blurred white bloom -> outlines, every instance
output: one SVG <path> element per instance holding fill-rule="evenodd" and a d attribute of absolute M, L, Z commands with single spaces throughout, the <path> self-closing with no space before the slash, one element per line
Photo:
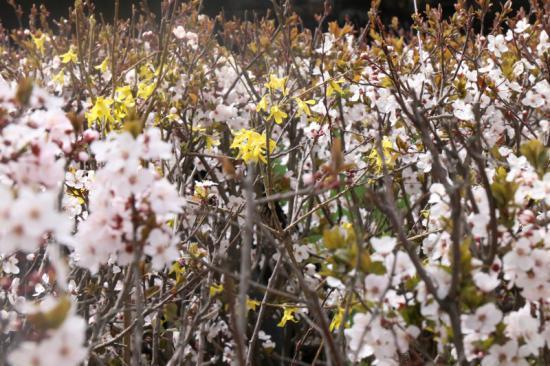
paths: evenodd
<path fill-rule="evenodd" d="M 484 272 L 479 271 L 474 274 L 473 277 L 474 282 L 477 287 L 484 292 L 490 292 L 496 288 L 500 283 L 500 281 L 496 275 L 492 275 Z"/>
<path fill-rule="evenodd" d="M 176 243 L 174 240 L 169 234 L 158 229 L 154 229 L 149 235 L 147 243 L 144 249 L 144 253 L 151 256 L 153 268 L 158 271 L 162 270 L 165 266 L 170 264 L 179 258 L 179 253 L 176 247 Z"/>
<path fill-rule="evenodd" d="M 530 23 L 529 25 L 528 19 L 525 18 L 520 20 L 516 23 L 516 26 L 514 30 L 515 33 L 522 33 L 526 31 L 526 30 L 530 28 Z"/>
<path fill-rule="evenodd" d="M 370 239 L 370 242 L 373 248 L 376 252 L 381 254 L 383 255 L 391 253 L 395 247 L 397 243 L 397 239 L 392 237 L 386 236 L 382 237 L 374 237 Z"/>
<path fill-rule="evenodd" d="M 476 333 L 487 336 L 496 329 L 496 325 L 502 320 L 502 311 L 495 306 L 494 303 L 488 303 L 476 309 L 475 314 L 462 316 L 463 333 Z"/>
<path fill-rule="evenodd" d="M 507 365 L 522 366 L 527 366 L 528 362 L 524 359 L 520 357 L 523 357 L 527 355 L 521 353 L 521 351 L 518 355 L 518 342 L 515 340 L 511 340 L 503 345 L 495 344 L 490 348 L 487 356 L 482 359 L 481 365 L 484 366 Z"/>
<path fill-rule="evenodd" d="M 487 36 L 488 42 L 488 49 L 498 57 L 500 57 L 504 52 L 508 51 L 508 48 L 506 44 L 506 41 L 503 35 L 497 35 L 496 37 L 492 35 Z"/>
<path fill-rule="evenodd" d="M 17 266 L 18 262 L 18 260 L 15 255 L 10 256 L 10 257 L 3 261 L 2 266 L 2 271 L 7 274 L 18 274 L 20 271 L 19 267 Z"/>
<path fill-rule="evenodd" d="M 470 121 L 474 119 L 474 115 L 472 106 L 470 104 L 466 104 L 464 101 L 459 99 L 455 101 L 452 105 L 453 109 L 453 113 L 455 117 L 461 120 L 468 121 Z"/>
<path fill-rule="evenodd" d="M 76 366 L 82 363 L 86 357 L 88 352 L 84 344 L 86 336 L 86 324 L 83 318 L 73 314 L 75 305 L 73 305 L 60 327 L 49 331 L 46 338 L 39 343 L 26 341 L 8 355 L 8 361 L 13 366 L 27 366 L 32 365 L 57 366 L 59 365 Z M 44 302 L 48 303 L 47 307 L 50 308 L 58 304 L 57 300 L 48 297 Z M 35 311 L 42 312 L 48 311 L 41 306 L 34 309 Z"/>

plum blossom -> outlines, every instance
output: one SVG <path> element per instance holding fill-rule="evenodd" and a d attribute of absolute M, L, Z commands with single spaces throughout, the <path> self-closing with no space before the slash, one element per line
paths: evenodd
<path fill-rule="evenodd" d="M 522 100 L 522 104 L 529 107 L 534 108 L 539 108 L 548 109 L 548 103 L 550 100 L 550 85 L 547 80 L 543 80 L 534 85 L 534 87 L 530 90 L 528 90 L 525 96 Z"/>
<path fill-rule="evenodd" d="M 19 346 L 8 355 L 8 360 L 10 364 L 14 366 L 41 365 L 47 366 L 62 365 L 71 365 L 78 366 L 87 357 L 88 351 L 84 345 L 86 334 L 86 324 L 83 318 L 73 314 L 74 310 L 69 311 L 59 328 L 50 330 L 49 335 L 46 339 L 40 342 L 26 341 L 22 342 Z M 46 312 L 48 307 L 60 306 L 51 298 L 47 298 L 41 303 L 47 303 L 46 307 L 42 304 L 29 311 L 36 313 Z"/>
<path fill-rule="evenodd" d="M 543 177 L 542 180 L 538 180 L 534 182 L 533 187 L 529 191 L 529 196 L 536 200 L 543 200 L 548 205 L 550 205 L 550 173 L 546 173 Z"/>
<path fill-rule="evenodd" d="M 550 50 L 550 45 L 548 33 L 544 30 L 542 30 L 539 37 L 539 42 L 536 49 L 539 56 L 542 56 L 549 48 Z"/>
<path fill-rule="evenodd" d="M 516 23 L 516 27 L 514 28 L 514 32 L 519 34 L 523 33 L 528 29 L 530 28 L 530 24 L 528 20 L 528 19 L 525 18 L 520 20 Z"/>
<path fill-rule="evenodd" d="M 266 349 L 271 349 L 275 348 L 276 344 L 272 341 L 271 336 L 263 331 L 259 331 L 258 337 L 262 342 L 262 347 Z"/>
<path fill-rule="evenodd" d="M 517 340 L 511 340 L 502 345 L 496 344 L 491 347 L 487 356 L 482 359 L 481 365 L 484 366 L 500 365 L 513 366 L 527 366 L 528 362 L 521 357 L 527 356 L 519 349 Z"/>
<path fill-rule="evenodd" d="M 294 251 L 295 258 L 298 263 L 300 263 L 306 260 L 310 257 L 310 249 L 307 245 L 303 245 L 295 244 L 293 246 L 295 253 Z"/>
<path fill-rule="evenodd" d="M 429 173 L 432 169 L 432 158 L 431 153 L 427 152 L 425 153 L 419 154 L 417 164 L 418 168 L 424 173 Z"/>
<path fill-rule="evenodd" d="M 472 105 L 466 103 L 462 100 L 459 99 L 452 103 L 453 112 L 454 116 L 460 120 L 469 121 L 474 119 L 474 117 Z"/>
<path fill-rule="evenodd" d="M 0 206 L 0 251 L 8 254 L 18 250 L 29 252 L 36 250 L 42 244 L 46 234 L 51 234 L 56 235 L 61 238 L 67 237 L 70 228 L 69 223 L 64 216 L 57 211 L 56 206 L 56 197 L 54 193 L 48 191 L 36 193 L 29 189 L 23 188 L 19 191 L 16 199 L 14 199 L 11 192 L 7 188 L 0 185 L 0 194 L 5 200 Z"/>
<path fill-rule="evenodd" d="M 94 175 L 94 171 L 78 170 L 74 172 L 67 172 L 65 176 L 65 184 L 70 187 L 74 188 L 78 190 L 83 189 L 88 189 L 91 181 Z"/>
<path fill-rule="evenodd" d="M 508 51 L 508 48 L 506 44 L 506 40 L 502 34 L 496 36 L 490 35 L 487 37 L 488 43 L 488 49 L 498 57 L 500 57 L 504 52 Z"/>
<path fill-rule="evenodd" d="M 176 27 L 175 27 L 172 32 L 175 37 L 180 40 L 185 41 L 185 44 L 190 47 L 194 50 L 197 49 L 198 45 L 198 35 L 195 33 L 190 31 L 186 31 L 184 27 L 180 25 Z"/>
<path fill-rule="evenodd" d="M 478 288 L 484 292 L 490 292 L 494 290 L 500 283 L 498 276 L 479 271 L 474 274 L 473 279 L 475 284 Z"/>
<path fill-rule="evenodd" d="M 129 220 L 134 214 L 127 200 L 134 201 L 134 210 L 145 211 L 150 210 L 160 218 L 168 214 L 181 212 L 185 202 L 178 194 L 175 188 L 164 178 L 159 177 L 152 169 L 142 166 L 141 160 L 155 160 L 170 157 L 171 146 L 163 141 L 159 129 L 150 128 L 135 138 L 130 133 L 111 133 L 105 141 L 96 141 L 91 146 L 97 160 L 105 162 L 103 168 L 99 169 L 90 188 L 91 213 L 81 225 L 76 237 L 75 258 L 78 264 L 96 272 L 101 264 L 106 263 L 111 256 L 116 255 L 119 264 L 128 264 L 132 259 L 132 241 L 137 240 Z M 143 251 L 152 257 L 154 269 L 160 270 L 165 265 L 179 257 L 174 240 L 162 230 L 156 229 L 150 233 L 150 241 Z"/>
<path fill-rule="evenodd" d="M 413 326 L 407 327 L 402 327 L 397 324 L 383 325 L 382 316 L 374 316 L 370 314 L 358 313 L 353 318 L 353 325 L 350 329 L 345 329 L 344 333 L 348 342 L 347 357 L 353 362 L 358 362 L 372 355 L 377 358 L 377 364 L 386 365 L 398 365 L 398 352 L 404 353 L 408 351 L 409 342 L 418 336 L 420 332 L 419 329 Z"/>
<path fill-rule="evenodd" d="M 384 294 L 390 284 L 387 275 L 382 275 L 370 274 L 365 277 L 365 288 L 366 296 L 369 300 L 374 301 L 379 301 Z"/>
<path fill-rule="evenodd" d="M 416 274 L 416 270 L 409 256 L 405 252 L 401 251 L 397 251 L 395 254 L 391 253 L 385 257 L 384 263 L 386 268 L 387 272 L 393 274 L 392 282 L 397 285 L 402 282 L 410 279 Z"/>
<path fill-rule="evenodd" d="M 397 242 L 396 238 L 388 237 L 384 237 L 376 238 L 378 237 L 374 237 L 370 239 L 370 241 L 372 246 L 375 251 L 383 255 L 391 253 L 395 247 L 397 243 Z"/>
<path fill-rule="evenodd" d="M 503 321 L 506 326 L 505 330 L 505 334 L 512 339 L 515 340 L 523 339 L 527 344 L 521 348 L 522 353 L 526 355 L 530 353 L 538 354 L 538 349 L 544 345 L 544 340 L 541 333 L 539 331 L 539 321 L 531 313 L 531 305 L 528 303 L 517 311 L 514 311 L 505 316 Z"/>
<path fill-rule="evenodd" d="M 182 212 L 182 209 L 186 202 L 182 197 L 180 197 L 175 187 L 165 179 L 155 180 L 149 198 L 149 202 L 153 211 L 160 215 L 171 213 L 177 213 Z"/>
<path fill-rule="evenodd" d="M 534 264 L 534 260 L 531 256 L 531 243 L 526 238 L 521 238 L 514 244 L 514 249 L 506 254 L 503 258 L 504 269 L 512 271 L 516 270 L 527 271 L 531 269 Z"/>
<path fill-rule="evenodd" d="M 495 330 L 496 326 L 502 319 L 503 315 L 501 310 L 496 307 L 494 303 L 488 303 L 476 309 L 475 314 L 469 315 L 463 315 L 462 320 L 463 324 L 462 328 L 465 333 L 475 333 L 486 336 Z"/>
<path fill-rule="evenodd" d="M 17 274 L 21 271 L 17 265 L 19 261 L 15 255 L 13 255 L 3 261 L 1 265 L 1 268 L 4 273 L 9 274 Z"/>
<path fill-rule="evenodd" d="M 158 229 L 154 229 L 149 235 L 147 240 L 147 244 L 144 249 L 144 253 L 152 257 L 152 265 L 155 270 L 159 271 L 179 258 L 179 253 L 177 249 L 173 238 L 169 234 Z"/>

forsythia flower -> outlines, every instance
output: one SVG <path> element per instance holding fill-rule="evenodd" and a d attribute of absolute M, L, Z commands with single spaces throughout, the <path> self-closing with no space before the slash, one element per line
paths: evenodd
<path fill-rule="evenodd" d="M 213 297 L 217 295 L 218 294 L 222 293 L 224 288 L 222 284 L 212 284 L 210 287 L 209 291 L 210 297 Z"/>
<path fill-rule="evenodd" d="M 285 96 L 287 93 L 285 86 L 287 79 L 288 78 L 279 78 L 272 74 L 268 83 L 264 85 L 272 92 L 275 90 L 281 91 Z"/>
<path fill-rule="evenodd" d="M 394 165 L 396 157 L 395 154 L 392 154 L 393 149 L 393 145 L 389 138 L 384 137 L 382 141 L 382 148 L 384 156 L 385 163 L 390 169 Z M 375 166 L 377 173 L 381 172 L 383 168 L 382 158 L 379 154 L 376 145 L 371 151 L 368 158 Z"/>
<path fill-rule="evenodd" d="M 298 310 L 298 308 L 285 306 L 283 316 L 281 320 L 277 325 L 279 327 L 284 327 L 288 321 L 297 322 L 299 321 L 294 317 L 294 313 Z"/>
<path fill-rule="evenodd" d="M 130 108 L 134 107 L 135 105 L 135 101 L 132 92 L 131 87 L 128 85 L 125 86 L 116 88 L 115 98 L 117 102 L 124 104 L 125 107 Z"/>
<path fill-rule="evenodd" d="M 52 77 L 52 81 L 60 85 L 64 85 L 65 84 L 65 80 L 64 69 L 61 69 L 59 72 Z"/>
<path fill-rule="evenodd" d="M 257 307 L 257 306 L 261 304 L 260 301 L 247 298 L 246 302 L 246 306 L 247 310 L 251 310 L 255 311 Z"/>
<path fill-rule="evenodd" d="M 265 158 L 266 148 L 271 153 L 276 147 L 276 142 L 270 138 L 269 143 L 269 147 L 266 146 L 266 134 L 260 134 L 251 130 L 242 129 L 242 130 L 236 133 L 233 142 L 230 147 L 239 149 L 239 153 L 237 157 L 243 159 L 246 163 L 251 162 L 256 162 L 260 161 L 267 163 L 266 156 Z"/>
<path fill-rule="evenodd" d="M 329 329 L 331 332 L 337 329 L 341 326 L 345 311 L 346 310 L 342 307 L 338 307 L 338 311 L 337 312 L 334 316 L 330 324 Z"/>
<path fill-rule="evenodd" d="M 270 115 L 269 113 L 268 119 L 274 119 L 275 123 L 280 124 L 283 122 L 283 119 L 288 117 L 288 115 L 277 106 L 273 106 L 270 110 Z"/>
<path fill-rule="evenodd" d="M 263 111 L 267 111 L 267 99 L 265 95 L 264 95 L 258 104 L 257 103 L 256 110 L 258 112 Z"/>
<path fill-rule="evenodd" d="M 111 113 L 111 109 L 110 107 L 114 102 L 109 98 L 97 97 L 94 105 L 86 115 L 88 122 L 91 123 L 97 120 L 104 120 L 113 123 L 114 119 Z"/>
<path fill-rule="evenodd" d="M 69 50 L 65 53 L 61 55 L 60 54 L 61 60 L 61 62 L 65 64 L 70 63 L 77 63 L 78 60 L 77 55 L 74 51 L 74 47 L 72 45 Z"/>
<path fill-rule="evenodd" d="M 34 36 L 36 35 L 31 35 L 31 36 L 36 48 L 37 48 L 42 55 L 44 55 L 44 46 L 45 40 L 46 38 L 44 34 L 42 34 L 38 37 Z"/>
<path fill-rule="evenodd" d="M 340 94 L 341 94 L 344 92 L 339 84 L 345 81 L 342 79 L 339 80 L 331 80 L 327 88 L 327 96 L 331 96 L 336 92 Z"/>
<path fill-rule="evenodd" d="M 102 73 L 107 71 L 108 65 L 109 60 L 108 57 L 104 57 L 106 58 L 102 61 L 102 63 L 94 67 L 97 70 L 101 71 Z"/>
<path fill-rule="evenodd" d="M 311 115 L 311 111 L 309 107 L 309 105 L 314 105 L 317 103 L 313 100 L 309 100 L 303 101 L 303 100 L 299 98 L 295 98 L 296 104 L 297 102 L 298 109 L 301 113 L 306 115 L 309 116 Z"/>
<path fill-rule="evenodd" d="M 153 66 L 149 64 L 144 64 L 146 65 L 142 65 L 139 70 L 139 77 L 145 80 L 149 80 L 153 78 L 155 76 L 156 72 L 154 70 Z"/>
<path fill-rule="evenodd" d="M 143 83 L 138 84 L 138 90 L 137 97 L 144 99 L 147 99 L 153 92 L 155 88 L 155 83 L 150 83 L 148 86 L 145 82 L 141 82 Z"/>

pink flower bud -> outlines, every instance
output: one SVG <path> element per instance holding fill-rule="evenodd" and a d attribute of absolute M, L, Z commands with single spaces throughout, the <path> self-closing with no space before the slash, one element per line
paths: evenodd
<path fill-rule="evenodd" d="M 84 162 L 88 161 L 89 157 L 88 153 L 87 153 L 83 151 L 80 151 L 78 155 L 78 159 L 83 162 Z"/>
<path fill-rule="evenodd" d="M 85 142 L 90 143 L 98 139 L 99 137 L 99 132 L 94 130 L 88 129 L 83 132 L 83 135 Z"/>

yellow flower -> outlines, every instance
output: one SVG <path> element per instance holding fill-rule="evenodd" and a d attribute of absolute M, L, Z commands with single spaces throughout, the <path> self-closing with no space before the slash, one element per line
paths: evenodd
<path fill-rule="evenodd" d="M 317 103 L 313 100 L 309 100 L 303 101 L 303 100 L 299 98 L 295 98 L 296 104 L 297 102 L 298 109 L 301 113 L 306 115 L 309 116 L 311 115 L 311 111 L 309 107 L 309 105 L 314 105 Z"/>
<path fill-rule="evenodd" d="M 267 111 L 267 107 L 268 107 L 267 103 L 267 99 L 265 95 L 264 95 L 258 104 L 257 103 L 256 110 L 258 112 L 263 111 Z"/>
<path fill-rule="evenodd" d="M 137 97 L 144 99 L 147 99 L 153 92 L 155 88 L 155 83 L 153 82 L 147 85 L 145 82 L 142 82 L 138 84 L 138 90 Z"/>
<path fill-rule="evenodd" d="M 339 79 L 341 80 L 330 80 L 327 89 L 327 96 L 331 96 L 336 92 L 340 94 L 344 93 L 343 92 L 343 91 L 339 84 L 344 82 L 344 79 Z"/>
<path fill-rule="evenodd" d="M 116 88 L 115 94 L 115 98 L 117 102 L 122 103 L 127 108 L 131 108 L 135 106 L 135 101 L 132 92 L 131 87 L 128 85 L 125 86 Z"/>
<path fill-rule="evenodd" d="M 88 122 L 91 123 L 97 120 L 103 121 L 113 122 L 114 120 L 112 115 L 110 106 L 114 103 L 110 98 L 97 97 L 94 105 L 86 115 Z"/>
<path fill-rule="evenodd" d="M 94 67 L 97 70 L 101 71 L 103 73 L 107 71 L 109 61 L 108 57 L 104 57 L 106 58 L 102 61 L 102 63 Z"/>
<path fill-rule="evenodd" d="M 122 121 L 123 119 L 127 117 L 128 113 L 128 109 L 122 104 L 116 104 L 114 110 L 114 117 L 113 115 L 114 120 L 118 121 Z"/>
<path fill-rule="evenodd" d="M 275 123 L 280 124 L 283 122 L 283 119 L 288 117 L 288 115 L 277 106 L 272 106 L 270 112 L 268 119 L 274 119 Z"/>
<path fill-rule="evenodd" d="M 283 316 L 281 320 L 277 325 L 279 327 L 284 327 L 288 321 L 297 322 L 299 321 L 294 317 L 294 313 L 299 310 L 297 309 L 299 308 L 286 306 L 284 308 Z"/>
<path fill-rule="evenodd" d="M 272 93 L 275 89 L 280 91 L 285 95 L 287 94 L 287 90 L 286 90 L 285 86 L 287 79 L 288 78 L 279 78 L 272 74 L 268 83 L 264 84 Z"/>
<path fill-rule="evenodd" d="M 247 298 L 246 305 L 247 310 L 251 310 L 255 311 L 258 305 L 259 306 L 261 304 L 260 301 Z"/>
<path fill-rule="evenodd" d="M 61 69 L 57 74 L 52 77 L 52 81 L 58 84 L 63 86 L 65 82 L 65 78 L 64 69 Z"/>
<path fill-rule="evenodd" d="M 240 131 L 235 133 L 235 136 L 230 148 L 235 148 L 239 150 L 237 158 L 243 159 L 245 163 L 263 161 L 261 162 L 267 163 L 265 154 L 267 149 L 271 153 L 276 147 L 276 142 L 270 138 L 269 143 L 269 147 L 267 147 L 266 137 L 265 133 L 261 134 L 251 130 L 241 129 Z"/>
<path fill-rule="evenodd" d="M 204 137 L 206 143 L 206 147 L 208 150 L 214 147 L 215 146 L 219 146 L 220 144 L 219 136 L 212 134 L 207 133 L 207 129 L 200 125 L 192 128 L 193 132 L 198 132 L 197 136 L 202 137 Z M 175 119 L 180 118 L 176 115 L 173 115 Z M 170 114 L 168 117 L 170 118 Z"/>
<path fill-rule="evenodd" d="M 392 168 L 395 163 L 397 156 L 393 151 L 394 151 L 392 142 L 388 137 L 384 137 L 382 141 L 382 151 L 384 155 L 384 161 L 388 168 Z M 369 154 L 368 158 L 375 167 L 378 174 L 383 170 L 383 165 L 382 158 L 378 152 L 377 146 L 375 145 Z"/>
<path fill-rule="evenodd" d="M 148 64 L 146 64 L 141 66 L 138 73 L 141 79 L 149 80 L 153 78 L 154 76 L 154 72 L 151 70 L 152 66 Z"/>
<path fill-rule="evenodd" d="M 202 201 L 207 200 L 208 196 L 208 187 L 203 185 L 197 184 L 194 188 L 194 197 L 200 201 Z"/>
<path fill-rule="evenodd" d="M 329 329 L 331 332 L 340 327 L 344 316 L 345 310 L 343 307 L 338 307 L 338 311 L 337 312 L 334 316 L 330 324 Z"/>
<path fill-rule="evenodd" d="M 206 148 L 207 150 L 211 149 L 215 146 L 219 146 L 220 144 L 220 142 L 218 138 L 213 136 L 207 135 L 205 136 Z"/>
<path fill-rule="evenodd" d="M 222 284 L 212 284 L 210 287 L 209 291 L 210 297 L 213 297 L 217 295 L 218 294 L 222 293 L 224 288 Z"/>
<path fill-rule="evenodd" d="M 61 62 L 64 64 L 71 63 L 77 63 L 78 61 L 77 55 L 74 51 L 74 47 L 72 45 L 69 50 L 64 54 L 60 55 L 61 58 Z"/>
<path fill-rule="evenodd" d="M 31 34 L 31 36 L 35 46 L 43 56 L 44 52 L 44 45 L 46 38 L 44 34 L 42 34 L 38 37 L 34 36 L 36 35 Z"/>

